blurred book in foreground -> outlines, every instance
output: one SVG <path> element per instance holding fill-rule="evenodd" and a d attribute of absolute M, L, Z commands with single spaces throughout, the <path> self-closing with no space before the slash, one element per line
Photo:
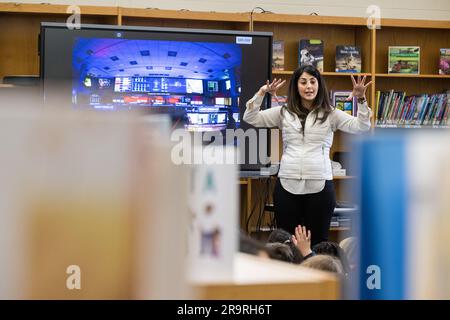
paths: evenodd
<path fill-rule="evenodd" d="M 411 131 L 400 130 L 382 132 L 370 137 L 361 138 L 354 144 L 356 159 L 359 169 L 356 173 L 360 178 L 354 192 L 360 194 L 361 207 L 359 235 L 361 243 L 358 298 L 365 299 L 450 299 L 450 278 L 447 271 L 450 267 L 450 250 L 441 244 L 448 243 L 450 231 L 450 204 L 448 200 L 448 189 L 450 185 L 450 151 L 442 146 L 450 144 L 450 134 L 447 130 L 427 131 Z"/>
<path fill-rule="evenodd" d="M 174 234 L 182 235 L 187 199 L 182 169 L 171 166 L 169 145 L 165 144 L 157 128 L 169 127 L 164 124 L 160 127 L 154 122 L 151 127 L 142 119 L 131 115 L 84 112 L 65 112 L 55 109 L 50 111 L 21 109 L 2 109 L 0 113 L 0 136 L 2 165 L 0 171 L 0 261 L 9 261 L 0 265 L 0 299 L 111 299 L 187 297 L 184 284 L 183 245 L 172 245 L 169 253 L 160 255 Z M 177 202 L 169 201 L 173 194 L 177 194 Z M 179 181 L 169 187 L 165 181 Z"/>

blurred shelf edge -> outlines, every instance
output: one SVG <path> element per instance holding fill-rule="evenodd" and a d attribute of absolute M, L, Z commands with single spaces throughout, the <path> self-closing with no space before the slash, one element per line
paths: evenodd
<path fill-rule="evenodd" d="M 237 253 L 234 258 L 234 272 L 230 275 L 229 279 L 217 280 L 198 280 L 190 282 L 199 299 L 260 299 L 264 300 L 269 299 L 340 299 L 340 283 L 338 278 L 331 273 L 312 269 L 287 263 L 281 261 L 271 260 L 242 253 Z"/>

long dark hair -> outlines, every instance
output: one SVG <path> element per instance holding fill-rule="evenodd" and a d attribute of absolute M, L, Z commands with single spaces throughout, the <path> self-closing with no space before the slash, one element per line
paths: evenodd
<path fill-rule="evenodd" d="M 333 109 L 330 100 L 328 91 L 324 80 L 319 71 L 313 65 L 302 65 L 295 70 L 290 80 L 287 103 L 283 108 L 293 115 L 297 115 L 302 125 L 301 131 L 304 132 L 304 128 L 307 115 L 311 112 L 316 112 L 316 118 L 314 123 L 318 120 L 324 123 Z M 312 111 L 309 110 L 302 105 L 302 100 L 298 90 L 298 81 L 300 76 L 305 72 L 316 78 L 318 82 L 318 91 L 312 105 Z M 321 110 L 322 117 L 318 117 Z"/>

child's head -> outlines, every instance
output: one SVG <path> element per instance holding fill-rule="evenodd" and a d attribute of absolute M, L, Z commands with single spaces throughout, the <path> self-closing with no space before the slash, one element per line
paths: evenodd
<path fill-rule="evenodd" d="M 307 267 L 314 269 L 340 274 L 344 274 L 343 268 L 341 262 L 336 258 L 329 255 L 320 254 L 315 256 L 314 256 L 302 262 L 301 265 Z"/>
<path fill-rule="evenodd" d="M 272 231 L 268 238 L 267 243 L 278 243 L 285 244 L 289 246 L 291 250 L 293 255 L 293 259 L 292 262 L 297 264 L 302 263 L 303 259 L 298 249 L 292 241 L 292 235 L 287 231 L 283 229 L 279 228 Z"/>
<path fill-rule="evenodd" d="M 280 243 L 284 243 L 291 240 L 292 235 L 287 231 L 283 229 L 279 228 L 274 230 L 273 230 L 269 236 L 267 242 L 270 243 L 276 243 L 274 242 Z"/>
<path fill-rule="evenodd" d="M 267 243 L 266 245 L 267 251 L 268 249 L 269 257 L 272 259 L 293 263 L 294 261 L 294 256 L 292 251 L 288 244 L 276 243 Z"/>
<path fill-rule="evenodd" d="M 356 267 L 358 258 L 358 242 L 356 237 L 349 237 L 341 241 L 339 245 L 345 253 L 348 259 L 349 265 L 350 265 L 350 269 L 354 269 Z"/>
<path fill-rule="evenodd" d="M 240 238 L 239 251 L 245 253 L 262 257 L 268 258 L 270 257 L 268 251 L 268 250 L 263 243 L 257 240 L 252 238 L 242 231 L 240 231 Z"/>
<path fill-rule="evenodd" d="M 344 273 L 348 273 L 350 270 L 350 268 L 347 256 L 340 246 L 335 242 L 329 241 L 325 241 L 317 244 L 313 246 L 312 250 L 317 254 L 320 254 L 329 255 L 336 258 L 341 262 L 344 272 Z"/>

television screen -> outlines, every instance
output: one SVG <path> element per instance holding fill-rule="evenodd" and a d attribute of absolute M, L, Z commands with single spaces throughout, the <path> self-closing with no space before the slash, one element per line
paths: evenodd
<path fill-rule="evenodd" d="M 217 97 L 215 100 L 215 103 L 218 105 L 224 105 L 225 103 L 225 98 L 221 97 Z"/>
<path fill-rule="evenodd" d="M 208 91 L 211 92 L 218 92 L 218 81 L 208 81 Z"/>
<path fill-rule="evenodd" d="M 183 120 L 185 129 L 192 131 L 211 131 L 242 128 L 245 130 L 250 126 L 240 121 L 245 109 L 245 103 L 271 75 L 272 33 L 235 31 L 143 27 L 106 26 L 102 25 L 82 25 L 80 29 L 69 30 L 64 23 L 41 23 L 41 74 L 46 102 L 56 100 L 60 106 L 68 106 L 74 109 L 119 110 L 143 110 L 147 112 L 166 113 L 176 115 Z M 270 107 L 270 101 L 266 101 L 262 109 Z"/>

